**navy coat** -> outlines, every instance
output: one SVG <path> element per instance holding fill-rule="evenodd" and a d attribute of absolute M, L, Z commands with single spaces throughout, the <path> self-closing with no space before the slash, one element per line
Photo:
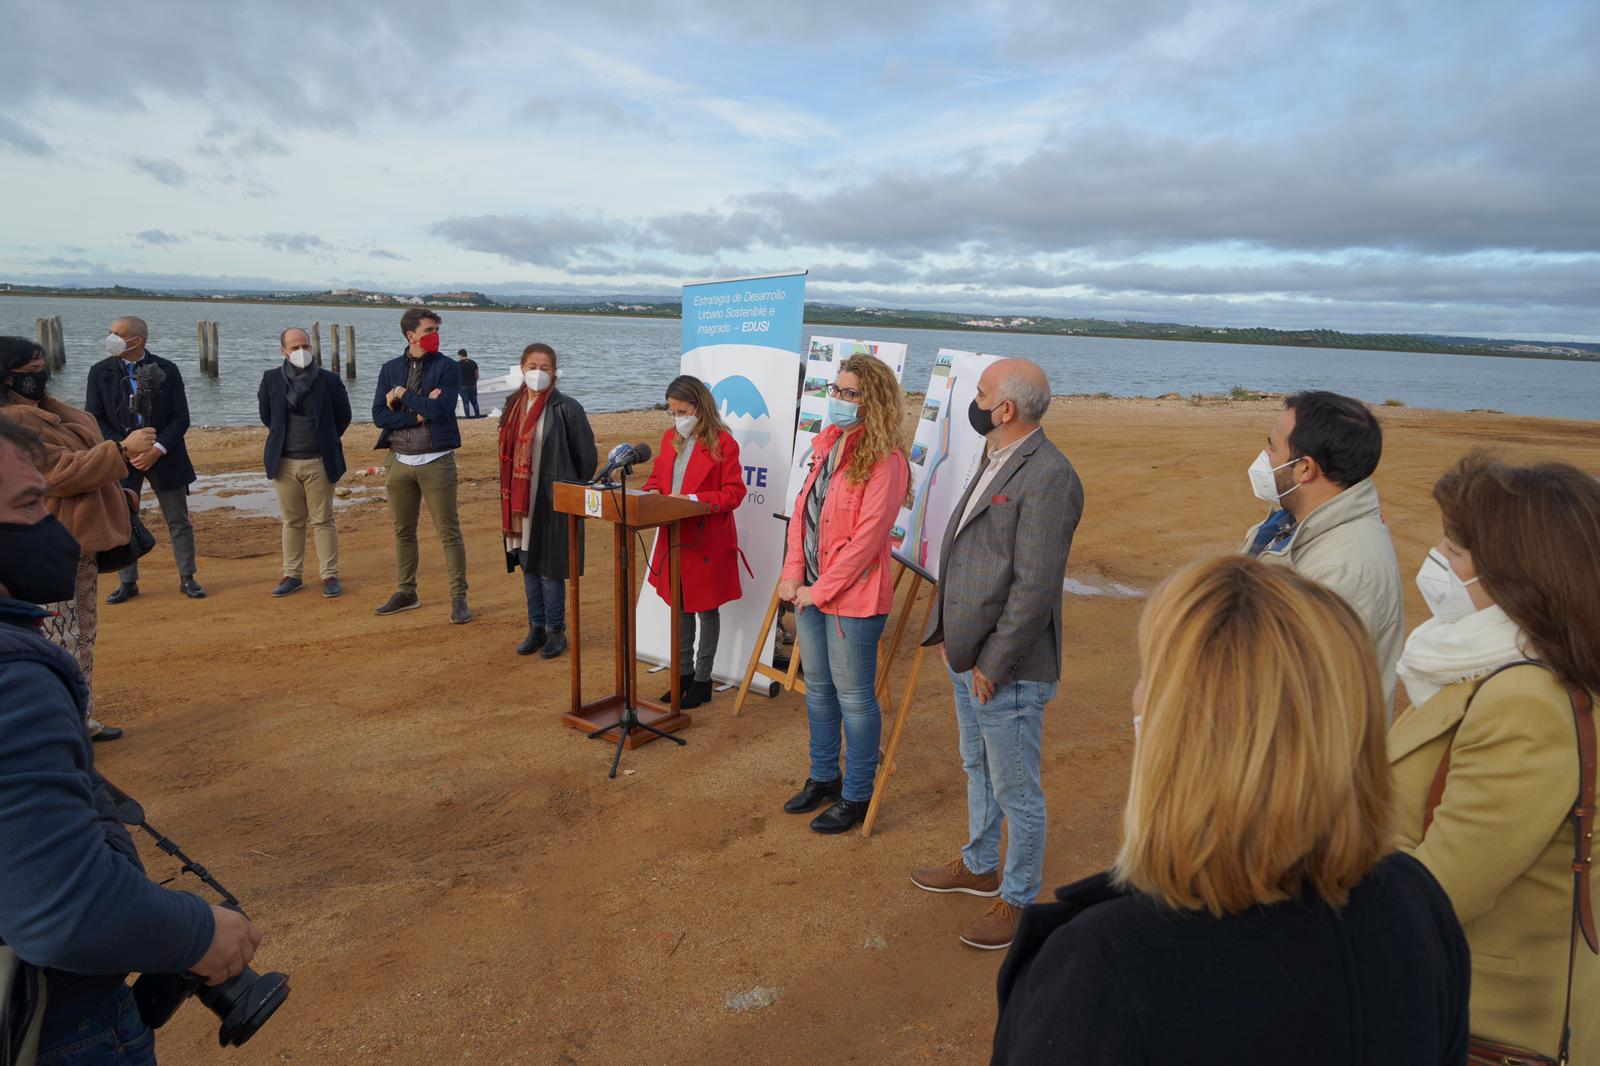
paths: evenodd
<path fill-rule="evenodd" d="M 347 469 L 340 439 L 352 420 L 352 410 L 346 389 L 338 376 L 327 369 L 315 368 L 315 376 L 306 401 L 307 411 L 313 418 L 324 467 L 330 483 L 337 483 Z M 269 429 L 264 451 L 265 472 L 269 478 L 275 479 L 286 439 L 288 418 L 287 381 L 283 365 L 265 371 L 258 393 L 260 419 Z"/>
<path fill-rule="evenodd" d="M 157 440 L 167 453 L 142 475 L 158 491 L 188 486 L 197 478 L 185 445 L 185 435 L 191 421 L 182 376 L 176 364 L 147 351 L 144 358 L 165 372 L 165 380 L 155 393 L 150 424 L 157 430 Z M 85 409 L 96 418 L 102 434 L 107 440 L 122 441 L 135 428 L 130 411 L 130 395 L 125 361 L 119 357 L 107 357 L 91 367 L 87 379 Z"/>
<path fill-rule="evenodd" d="M 419 424 L 419 418 L 427 425 L 433 445 L 438 451 L 453 450 L 462 446 L 455 412 L 460 388 L 460 371 L 455 361 L 438 353 L 427 353 L 422 358 L 421 384 L 415 392 L 408 391 L 399 410 L 391 410 L 386 403 L 386 396 L 393 387 L 406 385 L 408 375 L 407 354 L 403 351 L 400 356 L 383 364 L 378 377 L 372 410 L 374 424 L 381 429 L 374 450 L 387 449 L 391 431 Z M 428 399 L 434 388 L 442 393 L 437 399 Z"/>

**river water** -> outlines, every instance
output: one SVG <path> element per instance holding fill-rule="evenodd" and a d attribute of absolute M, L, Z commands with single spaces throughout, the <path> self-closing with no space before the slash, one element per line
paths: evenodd
<path fill-rule="evenodd" d="M 1012 334 L 807 325 L 806 334 L 907 343 L 906 388 L 925 389 L 936 351 L 945 348 L 1031 358 L 1047 370 L 1054 393 L 1134 395 L 1224 393 L 1236 386 L 1270 392 L 1325 388 L 1377 403 L 1392 399 L 1413 407 L 1458 410 L 1490 408 L 1510 413 L 1585 419 L 1600 418 L 1600 364 L 1490 357 Z M 27 297 L 0 297 L 0 333 L 34 337 L 36 317 L 62 316 L 68 364 L 51 389 L 70 402 L 82 404 L 87 368 L 104 355 L 100 346 L 111 320 L 119 314 L 136 314 L 151 324 L 150 350 L 173 360 L 183 370 L 194 425 L 255 425 L 258 421 L 255 397 L 262 371 L 279 363 L 278 335 L 285 327 L 322 323 L 325 361 L 329 356 L 328 327 L 334 322 L 356 328 L 358 378 L 352 394 L 360 419 L 381 362 L 401 352 L 400 309 L 177 301 Z M 443 314 L 443 350 L 468 349 L 488 380 L 501 377 L 528 342 L 544 341 L 560 352 L 561 388 L 595 411 L 638 409 L 661 401 L 664 385 L 677 373 L 682 325 L 675 320 L 445 310 Z M 221 378 L 206 379 L 199 374 L 195 323 L 202 318 L 219 322 Z"/>

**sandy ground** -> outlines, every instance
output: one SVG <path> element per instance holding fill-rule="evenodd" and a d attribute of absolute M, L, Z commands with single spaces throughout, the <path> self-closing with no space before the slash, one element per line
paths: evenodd
<path fill-rule="evenodd" d="M 267 596 L 279 573 L 277 520 L 211 512 L 196 519 L 204 602 L 181 598 L 164 543 L 149 558 L 138 602 L 103 610 L 97 681 L 102 719 L 127 727 L 127 739 L 96 749 L 104 772 L 146 802 L 150 816 L 240 895 L 267 935 L 256 965 L 292 974 L 293 998 L 246 1049 L 219 1052 L 214 1017 L 192 1002 L 159 1037 L 164 1064 L 241 1063 L 965 1063 L 985 1061 L 995 1013 L 993 981 L 1001 956 L 962 947 L 955 934 L 986 902 L 922 893 L 906 881 L 910 869 L 954 856 L 965 838 L 964 787 L 947 682 L 934 659 L 920 680 L 909 734 L 875 836 L 818 837 L 779 806 L 805 776 L 806 723 L 801 697 L 756 698 L 736 720 L 729 692 L 695 713 L 686 749 L 659 742 L 624 755 L 625 776 L 606 780 L 610 749 L 561 725 L 569 665 L 512 653 L 525 628 L 520 580 L 503 572 L 491 421 L 466 423 L 462 517 L 468 532 L 473 623 L 450 627 L 440 554 L 424 523 L 420 587 L 425 609 L 382 620 L 371 612 L 393 589 L 388 509 L 368 503 L 341 514 L 344 598 Z M 1068 572 L 1081 580 L 1149 588 L 1186 559 L 1233 549 L 1261 511 L 1244 474 L 1274 419 L 1277 403 L 1057 399 L 1046 428 L 1080 470 L 1088 501 Z M 1046 726 L 1044 773 L 1050 813 L 1046 890 L 1102 867 L 1114 853 L 1131 744 L 1128 695 L 1137 675 L 1135 628 L 1142 600 L 1070 596 L 1066 605 L 1065 679 Z M 1412 574 L 1438 529 L 1428 486 L 1452 459 L 1476 444 L 1600 468 L 1596 423 L 1384 409 L 1388 449 L 1378 479 L 1404 573 Z M 259 431 L 194 431 L 189 442 L 202 473 L 259 470 Z M 610 647 L 608 533 L 591 530 L 586 641 Z M 603 451 L 625 436 L 655 439 L 663 415 L 644 413 L 596 418 Z M 368 464 L 374 430 L 359 424 L 345 438 L 352 468 Z M 778 990 L 771 1006 L 735 1012 L 728 998 L 759 988 Z M 587 691 L 600 690 L 610 657 L 591 656 Z M 890 699 L 901 695 L 910 653 L 895 664 Z M 175 873 L 172 861 L 145 848 L 153 874 Z M 1424 617 L 1408 581 L 1408 620 Z"/>

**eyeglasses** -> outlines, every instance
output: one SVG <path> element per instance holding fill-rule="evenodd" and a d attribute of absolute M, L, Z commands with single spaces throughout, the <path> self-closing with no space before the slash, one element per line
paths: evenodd
<path fill-rule="evenodd" d="M 855 389 L 842 388 L 835 384 L 829 386 L 828 391 L 831 397 L 842 399 L 851 402 L 860 402 L 864 395 L 862 391 Z"/>

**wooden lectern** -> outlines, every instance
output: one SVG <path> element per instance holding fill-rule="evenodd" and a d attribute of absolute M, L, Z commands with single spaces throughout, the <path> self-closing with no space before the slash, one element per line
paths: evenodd
<path fill-rule="evenodd" d="M 627 693 L 632 692 L 639 722 L 662 732 L 675 732 L 690 724 L 692 718 L 681 711 L 678 649 L 681 621 L 681 574 L 679 566 L 679 522 L 711 512 L 708 504 L 634 489 L 626 490 L 626 525 L 622 520 L 622 489 L 557 481 L 553 487 L 554 510 L 568 515 L 568 526 L 571 593 L 568 624 L 571 636 L 571 707 L 561 718 L 566 725 L 591 733 L 615 725 L 621 717 Z M 614 540 L 615 692 L 586 704 L 582 698 L 579 565 L 582 524 L 580 519 L 586 517 L 612 524 Z M 669 585 L 672 590 L 670 646 L 670 706 L 666 708 L 638 696 L 634 610 L 638 593 L 635 581 L 635 531 L 663 527 L 668 538 Z M 625 746 L 630 750 L 656 738 L 649 730 L 628 733 Z"/>

